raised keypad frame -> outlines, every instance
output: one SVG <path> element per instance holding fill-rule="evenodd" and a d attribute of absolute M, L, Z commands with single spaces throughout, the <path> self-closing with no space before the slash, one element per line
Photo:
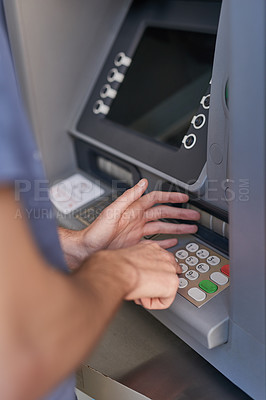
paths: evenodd
<path fill-rule="evenodd" d="M 230 277 L 229 277 L 221 272 L 221 268 L 225 265 L 230 263 L 228 259 L 207 246 L 201 243 L 197 240 L 192 240 L 186 242 L 183 246 L 177 249 L 175 253 L 177 261 L 182 264 L 187 265 L 188 269 L 186 273 L 179 274 L 179 277 L 185 279 L 188 283 L 186 287 L 180 287 L 177 294 L 183 296 L 190 302 L 197 307 L 200 308 L 210 300 L 220 293 L 230 285 Z M 209 255 L 206 259 L 201 259 L 196 255 L 196 251 L 191 253 L 186 246 L 191 243 L 194 243 L 200 247 L 197 251 L 203 249 L 209 251 Z M 203 290 L 199 286 L 200 282 L 207 279 L 216 284 L 217 288 L 217 291 L 213 293 L 208 293 Z M 177 254 L 179 250 L 184 250 L 188 253 L 188 257 L 197 257 L 199 261 L 195 266 L 191 266 L 186 262 L 186 258 L 178 258 Z M 223 285 L 219 285 L 209 277 L 215 272 L 219 272 L 228 278 L 228 282 Z M 192 288 L 197 288 L 206 295 L 205 299 L 201 301 L 197 301 L 188 294 L 188 291 Z M 203 273 L 196 269 L 197 265 L 202 263 L 206 263 L 209 267 L 209 271 Z M 218 257 L 220 260 L 219 264 L 213 266 L 207 262 L 208 258 L 212 256 Z M 190 271 L 196 271 L 199 275 L 197 279 L 191 280 L 187 279 L 186 275 Z"/>

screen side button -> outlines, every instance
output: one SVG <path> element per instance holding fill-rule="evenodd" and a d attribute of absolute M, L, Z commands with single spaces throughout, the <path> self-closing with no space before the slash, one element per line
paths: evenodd
<path fill-rule="evenodd" d="M 194 116 L 191 122 L 194 128 L 197 129 L 201 129 L 204 125 L 206 121 L 206 118 L 204 114 L 199 114 L 195 116 Z"/>
<path fill-rule="evenodd" d="M 191 133 L 192 134 L 186 135 L 185 135 L 182 141 L 183 144 L 185 148 L 189 150 L 189 149 L 193 148 L 196 143 L 197 140 L 196 135 Z"/>

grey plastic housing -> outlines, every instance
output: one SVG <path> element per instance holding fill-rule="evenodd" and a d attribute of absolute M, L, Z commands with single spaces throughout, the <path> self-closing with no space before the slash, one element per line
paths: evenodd
<path fill-rule="evenodd" d="M 216 43 L 216 47 L 213 68 L 211 91 L 208 133 L 207 152 L 207 176 L 204 199 L 221 209 L 228 210 L 228 206 L 226 196 L 226 190 L 229 186 L 228 173 L 228 156 L 229 112 L 225 97 L 226 85 L 229 80 L 230 44 L 230 33 L 227 24 L 229 17 L 229 11 L 225 1 L 224 3 L 221 12 Z"/>
<path fill-rule="evenodd" d="M 200 308 L 198 308 L 183 297 L 177 293 L 176 299 L 168 311 L 152 311 L 151 313 L 162 322 L 169 327 L 172 331 L 176 333 L 180 331 L 197 341 L 207 348 L 212 349 L 225 343 L 228 341 L 229 333 L 229 319 L 228 288 L 227 288 Z M 178 248 L 183 248 L 185 243 L 195 241 L 194 237 L 190 235 L 179 237 L 178 245 L 171 249 L 171 252 L 175 253 Z"/>

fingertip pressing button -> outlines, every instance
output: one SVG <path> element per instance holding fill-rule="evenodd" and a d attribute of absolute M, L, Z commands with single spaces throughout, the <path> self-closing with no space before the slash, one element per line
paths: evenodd
<path fill-rule="evenodd" d="M 182 269 L 182 273 L 186 273 L 188 270 L 188 266 L 186 264 L 182 263 L 179 264 Z"/>

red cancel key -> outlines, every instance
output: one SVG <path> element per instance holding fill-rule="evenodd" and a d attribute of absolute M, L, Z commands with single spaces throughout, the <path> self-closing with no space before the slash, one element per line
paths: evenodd
<path fill-rule="evenodd" d="M 228 276 L 230 276 L 230 268 L 229 264 L 224 265 L 221 269 L 221 272 Z"/>

